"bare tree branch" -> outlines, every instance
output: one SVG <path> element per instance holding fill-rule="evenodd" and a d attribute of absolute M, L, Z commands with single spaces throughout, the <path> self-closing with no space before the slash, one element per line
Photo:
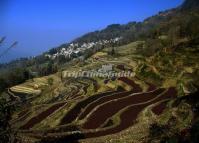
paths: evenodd
<path fill-rule="evenodd" d="M 0 54 L 0 58 L 6 54 L 7 54 L 8 51 L 12 48 L 16 47 L 18 43 L 16 40 L 12 45 Z"/>

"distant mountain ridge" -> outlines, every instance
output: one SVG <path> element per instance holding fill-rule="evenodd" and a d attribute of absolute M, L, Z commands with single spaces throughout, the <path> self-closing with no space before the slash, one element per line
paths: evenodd
<path fill-rule="evenodd" d="M 186 9 L 192 9 L 199 8 L 199 0 L 185 0 L 185 1 L 182 5 L 182 9 L 188 10 Z"/>

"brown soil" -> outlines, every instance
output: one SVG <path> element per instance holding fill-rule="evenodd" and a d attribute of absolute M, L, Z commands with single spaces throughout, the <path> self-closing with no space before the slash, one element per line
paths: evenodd
<path fill-rule="evenodd" d="M 134 92 L 137 93 L 138 92 L 142 92 L 142 91 L 141 87 L 132 80 L 129 79 L 125 77 L 121 77 L 117 79 L 120 80 L 124 82 L 132 87 L 133 87 Z"/>
<path fill-rule="evenodd" d="M 156 89 L 156 86 L 150 83 L 146 82 L 146 83 L 149 87 L 148 86 L 148 91 L 152 91 Z"/>
<path fill-rule="evenodd" d="M 155 113 L 157 115 L 161 115 L 166 107 L 166 102 L 162 102 L 164 103 L 161 103 L 156 106 L 152 108 L 153 113 Z"/>
<path fill-rule="evenodd" d="M 28 111 L 30 110 L 26 109 L 24 110 L 19 113 L 18 113 L 17 117 L 18 116 L 19 119 L 21 117 L 28 113 Z"/>
<path fill-rule="evenodd" d="M 125 71 L 125 69 L 124 65 L 117 65 L 116 68 L 120 70 Z"/>

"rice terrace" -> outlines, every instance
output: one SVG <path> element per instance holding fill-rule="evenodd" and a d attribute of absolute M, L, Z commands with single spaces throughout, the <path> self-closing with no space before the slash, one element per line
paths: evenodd
<path fill-rule="evenodd" d="M 39 56 L 30 58 L 17 60 L 6 64 L 0 64 L 0 84 L 2 85 L 0 93 L 2 99 L 1 104 L 1 121 L 2 125 L 0 135 L 0 142 L 5 143 L 106 143 L 179 143 L 196 143 L 198 139 L 199 129 L 199 100 L 198 96 L 199 80 L 199 42 L 198 29 L 199 19 L 198 14 L 199 8 L 199 4 L 197 0 L 186 0 L 179 6 L 170 10 L 166 10 L 146 19 L 142 22 L 131 22 L 127 24 L 113 24 L 102 30 L 89 33 L 69 43 L 64 44 L 48 51 Z M 2 37 L 0 45 L 5 41 Z"/>

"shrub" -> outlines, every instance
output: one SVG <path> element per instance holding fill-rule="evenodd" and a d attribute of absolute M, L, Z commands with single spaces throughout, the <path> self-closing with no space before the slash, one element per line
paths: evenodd
<path fill-rule="evenodd" d="M 48 78 L 48 83 L 49 85 L 53 85 L 54 80 L 52 79 L 54 78 Z"/>

